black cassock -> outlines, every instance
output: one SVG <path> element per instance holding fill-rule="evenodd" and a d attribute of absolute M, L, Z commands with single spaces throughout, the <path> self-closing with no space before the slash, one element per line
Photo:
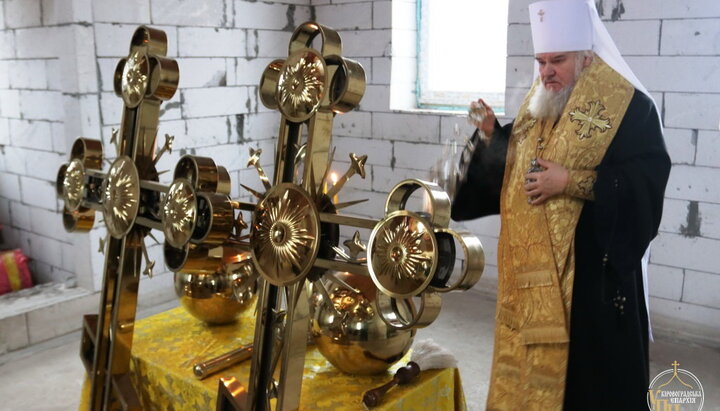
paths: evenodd
<path fill-rule="evenodd" d="M 664 194 L 671 165 L 665 146 L 657 113 L 651 99 L 637 89 L 613 140 L 597 170 L 597 179 L 594 189 L 595 201 L 585 201 L 575 232 L 575 273 L 571 312 L 569 358 L 564 410 L 647 410 L 646 395 L 649 384 L 648 327 L 641 268 L 641 259 L 651 240 L 656 236 L 661 218 Z M 498 213 L 508 140 L 512 130 L 512 123 L 502 127 L 496 123 L 490 146 L 478 141 L 477 131 L 473 137 L 478 144 L 470 162 L 465 181 L 459 188 L 452 206 L 452 218 L 457 221 L 470 219 Z"/>

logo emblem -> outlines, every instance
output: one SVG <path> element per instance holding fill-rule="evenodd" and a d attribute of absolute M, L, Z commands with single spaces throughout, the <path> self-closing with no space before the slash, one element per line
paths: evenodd
<path fill-rule="evenodd" d="M 689 371 L 677 368 L 680 364 L 676 361 L 672 363 L 673 369 L 668 369 L 658 374 L 652 381 L 648 389 L 647 400 L 649 409 L 653 411 L 698 411 L 702 410 L 704 401 L 704 393 L 702 385 L 697 377 Z"/>

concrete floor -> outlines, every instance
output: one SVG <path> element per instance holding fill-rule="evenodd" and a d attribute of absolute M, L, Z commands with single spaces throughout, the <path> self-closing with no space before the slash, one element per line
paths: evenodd
<path fill-rule="evenodd" d="M 79 333 L 73 333 L 27 349 L 0 357 L 0 410 L 66 410 L 77 409 L 84 370 L 78 355 L 79 345 Z M 494 300 L 474 292 L 461 293 L 452 293 L 443 297 L 443 308 L 439 319 L 429 327 L 418 332 L 417 340 L 431 338 L 454 353 L 458 359 L 469 410 L 483 410 L 487 393 L 493 343 L 494 311 Z M 670 363 L 677 360 L 683 368 L 695 374 L 702 383 L 705 394 L 704 410 L 720 410 L 720 351 L 668 341 L 659 341 L 651 345 L 651 377 L 666 369 L 671 368 Z M 174 303 L 157 307 L 139 314 L 139 316 L 149 315 L 172 307 Z"/>

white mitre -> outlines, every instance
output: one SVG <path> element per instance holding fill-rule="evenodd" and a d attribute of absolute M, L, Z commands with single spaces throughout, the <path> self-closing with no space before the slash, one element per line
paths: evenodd
<path fill-rule="evenodd" d="M 530 4 L 529 9 L 533 43 L 535 54 L 572 51 L 592 50 L 604 61 L 633 85 L 637 89 L 648 96 L 654 102 L 658 114 L 660 112 L 655 101 L 630 68 L 622 56 L 599 16 L 596 7 L 594 0 L 547 0 Z M 645 302 L 648 315 L 649 338 L 653 342 L 652 329 L 650 324 L 648 282 L 649 246 L 641 261 Z M 537 78 L 538 70 L 536 61 L 535 75 Z M 660 126 L 662 130 L 662 119 Z"/>

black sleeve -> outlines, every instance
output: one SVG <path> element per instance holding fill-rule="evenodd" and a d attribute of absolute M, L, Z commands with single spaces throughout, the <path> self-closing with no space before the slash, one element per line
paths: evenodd
<path fill-rule="evenodd" d="M 465 178 L 458 186 L 452 205 L 451 218 L 456 221 L 468 220 L 488 215 L 499 213 L 500 195 L 504 173 L 508 142 L 512 129 L 512 122 L 502 127 L 496 122 L 492 137 L 488 146 L 480 139 L 478 130 L 473 134 L 472 139 L 476 147 L 469 164 Z"/>
<path fill-rule="evenodd" d="M 619 271 L 633 270 L 638 264 L 650 242 L 657 234 L 661 218 L 665 190 L 669 175 L 671 164 L 664 142 L 657 112 L 651 100 L 644 94 L 636 90 L 618 131 L 603 160 L 597 169 L 597 180 L 594 188 L 595 196 L 595 223 L 597 240 L 605 252 L 610 264 Z"/>

